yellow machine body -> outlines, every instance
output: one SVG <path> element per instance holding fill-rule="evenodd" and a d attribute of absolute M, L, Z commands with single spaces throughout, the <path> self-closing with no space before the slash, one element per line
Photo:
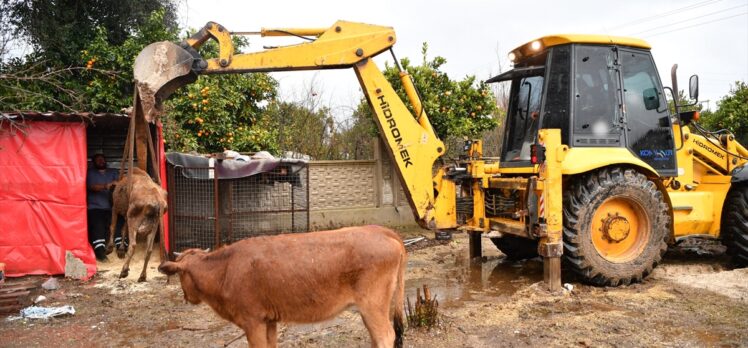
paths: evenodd
<path fill-rule="evenodd" d="M 352 68 L 375 115 L 380 134 L 395 164 L 416 219 L 422 227 L 434 229 L 460 229 L 470 234 L 471 256 L 480 256 L 480 237 L 501 238 L 509 235 L 538 241 L 537 251 L 545 260 L 545 279 L 552 291 L 560 288 L 560 262 L 564 252 L 564 194 L 573 179 L 606 168 L 632 169 L 654 183 L 663 196 L 671 219 L 670 239 L 697 234 L 719 237 L 721 210 L 729 190 L 732 170 L 744 164 L 746 160 L 730 155 L 748 156 L 748 151 L 726 135 L 719 145 L 703 136 L 694 134 L 677 122 L 671 126 L 676 147 L 678 172 L 676 176 L 664 177 L 625 147 L 574 147 L 564 143 L 562 129 L 538 127 L 534 142 L 543 152 L 543 158 L 530 165 L 503 166 L 498 158 L 484 158 L 481 141 L 472 142 L 464 168 L 444 167 L 432 174 L 436 160 L 445 152 L 445 145 L 435 134 L 409 75 L 403 71 L 399 76 L 415 114 L 411 113 L 371 58 L 391 48 L 396 41 L 394 30 L 389 27 L 339 21 L 329 28 L 302 28 L 264 29 L 244 35 L 311 37 L 309 42 L 244 54 L 235 54 L 229 30 L 211 21 L 201 30 L 178 46 L 170 43 L 155 43 L 143 50 L 135 65 L 135 76 L 142 96 L 154 96 L 156 104 L 181 85 L 194 81 L 195 75 L 300 70 Z M 509 53 L 515 63 L 533 59 L 551 47 L 574 44 L 607 45 L 648 51 L 650 46 L 640 39 L 590 35 L 552 35 L 533 40 Z M 502 216 L 488 215 L 488 195 L 503 191 L 516 193 L 520 198 L 519 207 Z M 610 204 L 604 223 L 607 239 L 628 234 L 630 222 L 619 216 L 615 204 Z M 209 39 L 217 40 L 220 50 L 217 58 L 203 59 L 196 50 Z M 469 200 L 470 212 L 459 211 L 457 202 Z M 169 61 L 169 57 L 180 57 L 179 61 Z"/>

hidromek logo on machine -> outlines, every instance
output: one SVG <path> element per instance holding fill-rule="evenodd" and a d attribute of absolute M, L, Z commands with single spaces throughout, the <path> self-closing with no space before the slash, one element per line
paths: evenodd
<path fill-rule="evenodd" d="M 379 106 L 380 106 L 385 117 L 391 133 L 397 145 L 401 159 L 405 165 L 406 168 L 412 164 L 410 156 L 407 149 L 404 149 L 402 142 L 402 136 L 400 131 L 394 118 L 391 109 L 390 111 L 389 103 L 385 101 L 384 96 L 377 96 L 380 102 Z"/>
<path fill-rule="evenodd" d="M 694 138 L 694 143 L 711 153 L 720 158 L 720 159 L 724 159 L 725 157 L 725 155 L 724 154 L 717 151 L 703 143 L 695 139 Z"/>

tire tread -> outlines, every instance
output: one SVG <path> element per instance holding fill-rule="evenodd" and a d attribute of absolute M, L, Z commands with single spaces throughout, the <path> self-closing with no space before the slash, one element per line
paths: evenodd
<path fill-rule="evenodd" d="M 625 285 L 642 281 L 659 264 L 667 249 L 667 241 L 671 223 L 667 205 L 656 185 L 644 175 L 632 169 L 626 169 L 618 167 L 608 167 L 576 178 L 572 183 L 570 188 L 564 192 L 564 221 L 563 226 L 564 262 L 567 268 L 582 278 L 583 281 L 600 286 L 612 286 Z M 605 190 L 615 185 L 627 185 L 648 192 L 658 203 L 656 209 L 652 211 L 651 219 L 657 219 L 656 226 L 665 231 L 659 232 L 654 227 L 652 233 L 661 233 L 663 237 L 658 239 L 658 251 L 651 260 L 644 260 L 646 266 L 637 268 L 632 267 L 632 273 L 627 275 L 611 274 L 605 269 L 596 266 L 589 260 L 590 256 L 585 254 L 586 250 L 582 244 L 582 235 L 579 230 L 587 227 L 579 214 L 585 206 L 589 206 L 598 194 L 604 194 Z M 747 243 L 741 245 L 748 245 L 748 234 L 745 234 Z"/>

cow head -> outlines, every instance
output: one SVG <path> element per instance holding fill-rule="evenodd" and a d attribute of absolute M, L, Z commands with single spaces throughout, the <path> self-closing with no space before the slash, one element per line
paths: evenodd
<path fill-rule="evenodd" d="M 201 293 L 196 284 L 193 278 L 194 276 L 190 270 L 193 266 L 194 267 L 207 252 L 206 250 L 196 249 L 189 249 L 178 255 L 175 261 L 166 261 L 161 263 L 158 268 L 159 272 L 163 273 L 170 276 L 175 274 L 179 274 L 181 286 L 184 294 L 185 300 L 193 304 L 199 304 L 201 301 L 200 295 Z"/>

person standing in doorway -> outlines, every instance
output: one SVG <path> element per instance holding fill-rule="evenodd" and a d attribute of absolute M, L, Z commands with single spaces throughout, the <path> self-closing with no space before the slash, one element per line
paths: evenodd
<path fill-rule="evenodd" d="M 107 168 L 106 157 L 102 154 L 95 154 L 92 158 L 92 166 L 88 171 L 86 180 L 87 190 L 88 214 L 88 232 L 89 240 L 94 250 L 97 260 L 106 260 L 106 249 L 107 239 L 111 222 L 112 209 L 111 198 L 111 189 L 113 184 L 118 178 L 118 170 Z"/>

